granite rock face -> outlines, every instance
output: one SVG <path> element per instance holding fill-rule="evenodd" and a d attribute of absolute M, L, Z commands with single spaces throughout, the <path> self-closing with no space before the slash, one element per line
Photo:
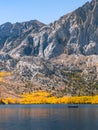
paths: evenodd
<path fill-rule="evenodd" d="M 63 53 L 68 54 L 80 54 L 87 55 L 98 54 L 98 2 L 97 0 L 93 0 L 90 2 L 88 2 L 84 5 L 71 13 L 67 14 L 68 15 L 63 16 L 57 21 L 48 25 L 46 25 L 36 20 L 22 23 L 17 23 L 13 24 L 9 23 L 6 23 L 0 26 L 0 52 L 2 52 L 7 53 L 15 58 L 19 58 L 25 56 L 38 56 L 45 59 L 49 59 L 58 56 Z"/>
<path fill-rule="evenodd" d="M 34 33 L 38 32 L 39 28 L 40 28 L 45 25 L 36 20 L 32 20 L 32 21 L 20 23 L 10 24 L 12 23 L 6 23 L 2 25 L 0 25 L 0 52 L 2 52 L 7 53 L 11 55 L 12 55 L 12 53 L 14 58 L 14 53 L 16 58 L 20 56 L 29 55 L 31 47 L 29 46 L 32 46 L 32 37 L 29 36 L 31 32 Z"/>

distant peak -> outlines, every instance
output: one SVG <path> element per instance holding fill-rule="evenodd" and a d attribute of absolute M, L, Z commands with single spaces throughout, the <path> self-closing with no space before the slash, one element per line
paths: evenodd
<path fill-rule="evenodd" d="M 91 0 L 97 2 L 98 2 L 98 0 Z"/>
<path fill-rule="evenodd" d="M 5 23 L 0 25 L 1 26 L 3 25 L 8 26 L 13 24 L 9 22 L 8 22 Z"/>

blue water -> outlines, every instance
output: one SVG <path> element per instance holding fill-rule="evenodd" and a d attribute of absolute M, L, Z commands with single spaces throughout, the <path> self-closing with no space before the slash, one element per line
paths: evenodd
<path fill-rule="evenodd" d="M 0 130 L 98 130 L 98 105 L 79 105 L 79 107 L 77 108 L 68 108 L 68 105 L 0 105 Z"/>

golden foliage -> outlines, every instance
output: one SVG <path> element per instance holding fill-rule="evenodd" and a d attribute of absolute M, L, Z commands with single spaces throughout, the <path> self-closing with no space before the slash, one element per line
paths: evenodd
<path fill-rule="evenodd" d="M 0 103 L 3 104 L 19 104 L 21 102 L 17 99 L 15 98 L 11 99 L 13 98 L 3 98 L 5 99 L 1 98 L 0 99 Z"/>
<path fill-rule="evenodd" d="M 52 94 L 47 92 L 41 91 L 38 92 L 30 93 L 23 94 L 21 99 L 20 100 L 18 99 L 6 98 L 4 99 L 0 98 L 0 103 L 5 104 L 98 104 L 98 95 L 94 96 L 72 96 L 74 97 L 70 96 L 66 96 L 58 98 L 59 97 L 53 96 L 52 95 Z"/>
<path fill-rule="evenodd" d="M 10 72 L 7 72 L 3 71 L 5 72 L 0 72 L 0 77 L 3 77 L 11 75 L 10 74 Z"/>
<path fill-rule="evenodd" d="M 10 76 L 11 73 L 9 72 L 7 72 L 3 71 L 5 72 L 0 72 L 0 81 L 4 80 L 3 79 L 3 77 Z"/>
<path fill-rule="evenodd" d="M 56 96 L 52 96 L 50 93 L 46 92 L 34 92 L 36 93 L 25 94 L 23 95 L 21 100 L 21 104 L 98 104 L 98 96 L 72 96 L 74 97 L 70 96 L 63 96 L 65 97 L 57 98 Z"/>

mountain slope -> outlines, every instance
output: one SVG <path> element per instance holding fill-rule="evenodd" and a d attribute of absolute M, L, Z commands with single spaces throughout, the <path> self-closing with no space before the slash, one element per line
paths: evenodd
<path fill-rule="evenodd" d="M 2 83 L 4 87 L 9 93 L 11 89 L 15 94 L 19 94 L 38 90 L 42 90 L 51 91 L 58 96 L 67 95 L 93 95 L 98 93 L 98 0 L 92 0 L 91 2 L 87 2 L 86 4 L 74 11 L 62 17 L 58 20 L 53 23 L 46 25 L 36 20 L 34 20 L 27 22 L 11 24 L 12 23 L 6 23 L 0 26 L 0 71 L 10 71 L 11 75 L 2 79 L 5 81 L 0 82 L 0 86 L 2 89 Z"/>

